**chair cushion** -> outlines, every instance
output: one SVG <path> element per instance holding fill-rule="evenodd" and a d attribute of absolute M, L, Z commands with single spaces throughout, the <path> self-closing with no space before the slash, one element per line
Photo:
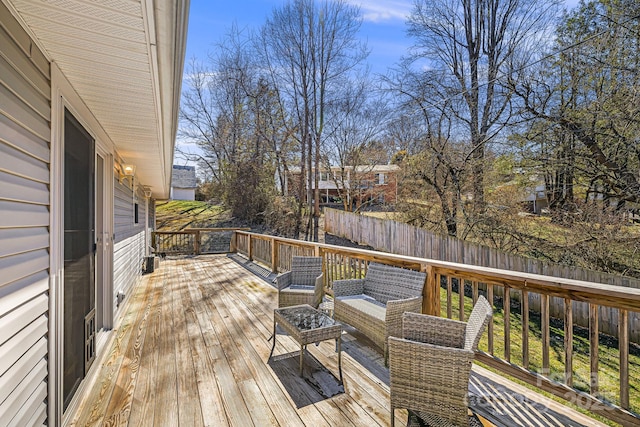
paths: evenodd
<path fill-rule="evenodd" d="M 302 285 L 297 284 L 293 284 L 285 288 L 281 291 L 296 293 L 309 293 L 309 292 L 313 293 L 315 288 L 314 286 Z"/>
<path fill-rule="evenodd" d="M 379 302 L 367 295 L 355 295 L 351 296 L 344 296 L 338 298 L 341 302 L 368 315 L 384 322 L 386 314 L 386 305 Z"/>

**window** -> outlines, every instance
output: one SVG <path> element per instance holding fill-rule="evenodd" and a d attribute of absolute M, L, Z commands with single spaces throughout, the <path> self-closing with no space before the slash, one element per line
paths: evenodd
<path fill-rule="evenodd" d="M 383 173 L 377 173 L 376 172 L 374 181 L 376 185 L 383 185 L 387 183 L 386 175 Z"/>
<path fill-rule="evenodd" d="M 139 207 L 138 203 L 135 203 L 134 206 L 134 223 L 137 224 L 139 223 Z"/>

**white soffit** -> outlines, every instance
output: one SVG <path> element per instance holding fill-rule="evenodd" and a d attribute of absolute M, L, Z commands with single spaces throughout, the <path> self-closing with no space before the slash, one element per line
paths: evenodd
<path fill-rule="evenodd" d="M 107 133 L 125 162 L 135 164 L 140 183 L 151 186 L 155 197 L 166 198 L 169 191 L 182 71 L 184 61 L 188 0 L 9 0 L 33 33 L 52 61 L 56 63 Z"/>

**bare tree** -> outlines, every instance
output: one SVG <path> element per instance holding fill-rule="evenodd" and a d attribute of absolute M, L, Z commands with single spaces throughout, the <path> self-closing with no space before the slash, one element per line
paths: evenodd
<path fill-rule="evenodd" d="M 462 197 L 465 181 L 470 173 L 469 166 L 470 148 L 456 139 L 456 120 L 454 104 L 455 98 L 447 97 L 439 83 L 444 77 L 441 72 L 417 73 L 407 68 L 398 71 L 395 76 L 386 78 L 387 85 L 400 101 L 401 117 L 409 115 L 416 118 L 417 127 L 408 134 L 414 134 L 413 150 L 406 155 L 402 162 L 408 179 L 417 180 L 435 193 L 438 199 L 441 215 L 438 225 L 444 224 L 447 234 L 457 237 L 459 233 L 459 209 L 463 208 Z M 421 215 L 414 215 L 408 221 L 422 225 L 426 225 Z"/>
<path fill-rule="evenodd" d="M 587 184 L 586 200 L 603 198 L 604 202 L 620 209 L 627 204 L 638 206 L 640 202 L 640 146 L 638 135 L 640 131 L 639 55 L 640 37 L 640 8 L 635 1 L 624 0 L 619 2 L 597 1 L 586 2 L 563 19 L 558 31 L 557 48 L 561 53 L 549 57 L 538 69 L 522 71 L 524 76 L 513 80 L 513 86 L 522 101 L 525 116 L 534 119 L 532 127 L 554 129 L 554 134 L 548 139 L 550 156 L 545 155 L 546 146 L 534 138 L 528 138 L 541 157 L 544 171 L 556 175 L 563 169 Z M 547 191 L 553 195 L 556 186 L 547 179 Z M 565 204 L 573 204 L 574 199 L 554 207 L 570 210 Z"/>
<path fill-rule="evenodd" d="M 323 169 L 336 188 L 345 210 L 351 211 L 355 206 L 356 210 L 365 206 L 366 200 L 375 198 L 374 185 L 367 185 L 373 175 L 373 169 L 378 165 L 387 165 L 389 157 L 388 149 L 379 140 L 389 113 L 386 102 L 371 86 L 371 82 L 365 77 L 357 79 L 350 79 L 344 82 L 342 96 L 328 103 L 327 112 L 326 140 L 324 146 L 324 161 Z"/>
<path fill-rule="evenodd" d="M 559 0 L 416 0 L 408 24 L 408 32 L 415 40 L 410 59 L 426 61 L 426 66 L 432 69 L 447 71 L 438 82 L 443 88 L 439 91 L 449 98 L 462 100 L 451 104 L 453 115 L 466 127 L 457 129 L 459 140 L 467 139 L 471 146 L 474 206 L 476 211 L 484 210 L 484 173 L 485 147 L 503 128 L 512 114 L 511 105 L 512 91 L 503 82 L 527 61 L 530 46 L 540 44 L 548 35 L 550 19 L 554 17 Z"/>
<path fill-rule="evenodd" d="M 273 187 L 274 168 L 271 155 L 275 137 L 266 125 L 266 117 L 275 117 L 273 97 L 278 93 L 272 90 L 258 76 L 259 69 L 254 61 L 255 56 L 251 51 L 252 45 L 244 34 L 233 27 L 229 34 L 218 47 L 215 54 L 210 57 L 211 62 L 208 67 L 193 62 L 185 82 L 187 86 L 182 98 L 180 135 L 182 140 L 196 144 L 200 150 L 193 155 L 214 179 L 216 189 L 220 191 L 222 200 L 230 207 L 233 215 L 245 219 L 256 220 L 264 210 Z"/>
<path fill-rule="evenodd" d="M 314 240 L 318 240 L 319 202 L 319 181 L 320 161 L 327 103 L 336 95 L 336 87 L 366 58 L 367 52 L 358 40 L 357 35 L 361 22 L 358 8 L 351 6 L 344 0 L 330 1 L 319 3 L 312 0 L 293 0 L 274 10 L 261 31 L 262 60 L 268 69 L 274 86 L 278 87 L 288 110 L 295 123 L 296 135 L 300 148 L 300 163 L 302 170 L 298 194 L 306 193 L 309 210 L 313 212 L 307 227 L 307 235 L 312 235 Z M 300 219 L 302 214 L 302 203 L 297 211 Z"/>

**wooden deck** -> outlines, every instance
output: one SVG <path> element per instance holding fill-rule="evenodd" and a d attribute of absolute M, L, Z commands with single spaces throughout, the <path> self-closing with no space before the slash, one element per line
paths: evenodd
<path fill-rule="evenodd" d="M 305 374 L 302 378 L 297 375 L 298 346 L 292 339 L 278 336 L 274 357 L 268 361 L 274 309 L 277 302 L 276 290 L 269 282 L 274 278 L 269 272 L 236 256 L 222 255 L 163 260 L 159 269 L 144 278 L 126 307 L 126 312 L 118 329 L 113 331 L 104 357 L 99 360 L 87 381 L 89 390 L 85 392 L 70 425 L 229 426 L 385 426 L 390 425 L 388 374 L 381 356 L 372 344 L 348 327 L 343 337 L 343 359 L 344 389 L 340 388 L 337 378 L 337 354 L 331 341 L 308 347 L 311 356 L 305 356 Z M 474 367 L 470 398 L 473 410 L 485 424 L 508 425 L 566 426 L 599 425 L 595 421 L 530 392 L 483 369 Z M 396 411 L 396 423 L 403 426 L 407 418 L 406 411 Z"/>

